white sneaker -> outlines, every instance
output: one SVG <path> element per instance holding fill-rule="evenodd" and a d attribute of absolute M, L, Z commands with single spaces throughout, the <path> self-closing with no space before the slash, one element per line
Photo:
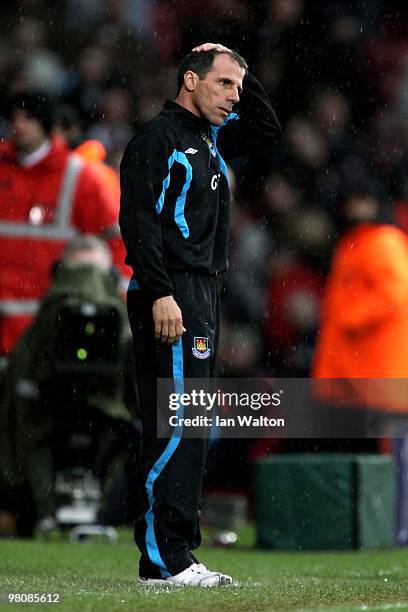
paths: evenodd
<path fill-rule="evenodd" d="M 219 572 L 211 572 L 202 563 L 194 563 L 183 571 L 175 575 L 162 580 L 158 579 L 150 579 L 140 578 L 139 581 L 146 586 L 152 585 L 185 586 L 194 586 L 207 587 L 222 586 L 232 584 L 232 578 Z"/>

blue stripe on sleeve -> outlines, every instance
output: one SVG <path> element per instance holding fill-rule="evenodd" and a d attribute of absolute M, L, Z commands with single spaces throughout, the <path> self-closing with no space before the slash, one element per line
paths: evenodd
<path fill-rule="evenodd" d="M 165 193 L 169 186 L 171 176 L 170 172 L 174 162 L 177 162 L 184 166 L 186 170 L 186 178 L 181 192 L 176 201 L 174 218 L 184 238 L 189 238 L 189 229 L 185 217 L 185 210 L 186 196 L 192 180 L 192 167 L 185 154 L 180 151 L 174 150 L 168 161 L 168 174 L 163 181 L 162 191 L 158 199 L 156 206 L 157 213 L 161 214 L 164 205 Z"/>

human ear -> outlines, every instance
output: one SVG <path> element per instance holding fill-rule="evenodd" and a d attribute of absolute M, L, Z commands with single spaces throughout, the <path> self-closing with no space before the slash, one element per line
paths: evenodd
<path fill-rule="evenodd" d="M 187 70 L 184 75 L 184 85 L 187 90 L 188 91 L 193 92 L 199 79 L 198 75 L 194 72 L 191 70 Z"/>

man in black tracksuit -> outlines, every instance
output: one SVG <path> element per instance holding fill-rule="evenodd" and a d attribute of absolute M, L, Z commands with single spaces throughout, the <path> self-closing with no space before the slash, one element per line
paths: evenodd
<path fill-rule="evenodd" d="M 179 71 L 179 92 L 176 101 L 167 101 L 159 115 L 141 127 L 126 149 L 121 165 L 121 202 L 120 225 L 127 252 L 126 262 L 134 268 L 128 294 L 128 310 L 134 341 L 137 383 L 143 418 L 143 454 L 146 479 L 144 514 L 136 521 L 135 540 L 142 553 L 139 569 L 140 577 L 148 583 L 162 582 L 209 586 L 231 583 L 231 578 L 217 572 L 209 572 L 191 553 L 201 543 L 198 519 L 199 501 L 206 457 L 206 439 L 184 439 L 180 431 L 169 440 L 157 438 L 157 405 L 156 378 L 173 378 L 175 392 L 183 393 L 185 378 L 209 379 L 214 376 L 218 339 L 218 304 L 217 275 L 227 269 L 229 198 L 228 174 L 225 161 L 259 150 L 279 134 L 280 126 L 266 93 L 257 80 L 248 73 L 245 61 L 237 54 L 222 46 L 208 43 L 198 47 L 182 61 Z"/>

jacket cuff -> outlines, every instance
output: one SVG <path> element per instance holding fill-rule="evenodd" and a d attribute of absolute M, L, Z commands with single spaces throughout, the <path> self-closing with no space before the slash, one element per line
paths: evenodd
<path fill-rule="evenodd" d="M 149 291 L 149 294 L 152 300 L 152 302 L 156 301 L 156 300 L 164 297 L 171 296 L 173 295 L 173 291 L 171 291 L 167 290 L 167 291 L 160 292 L 156 291 Z"/>

